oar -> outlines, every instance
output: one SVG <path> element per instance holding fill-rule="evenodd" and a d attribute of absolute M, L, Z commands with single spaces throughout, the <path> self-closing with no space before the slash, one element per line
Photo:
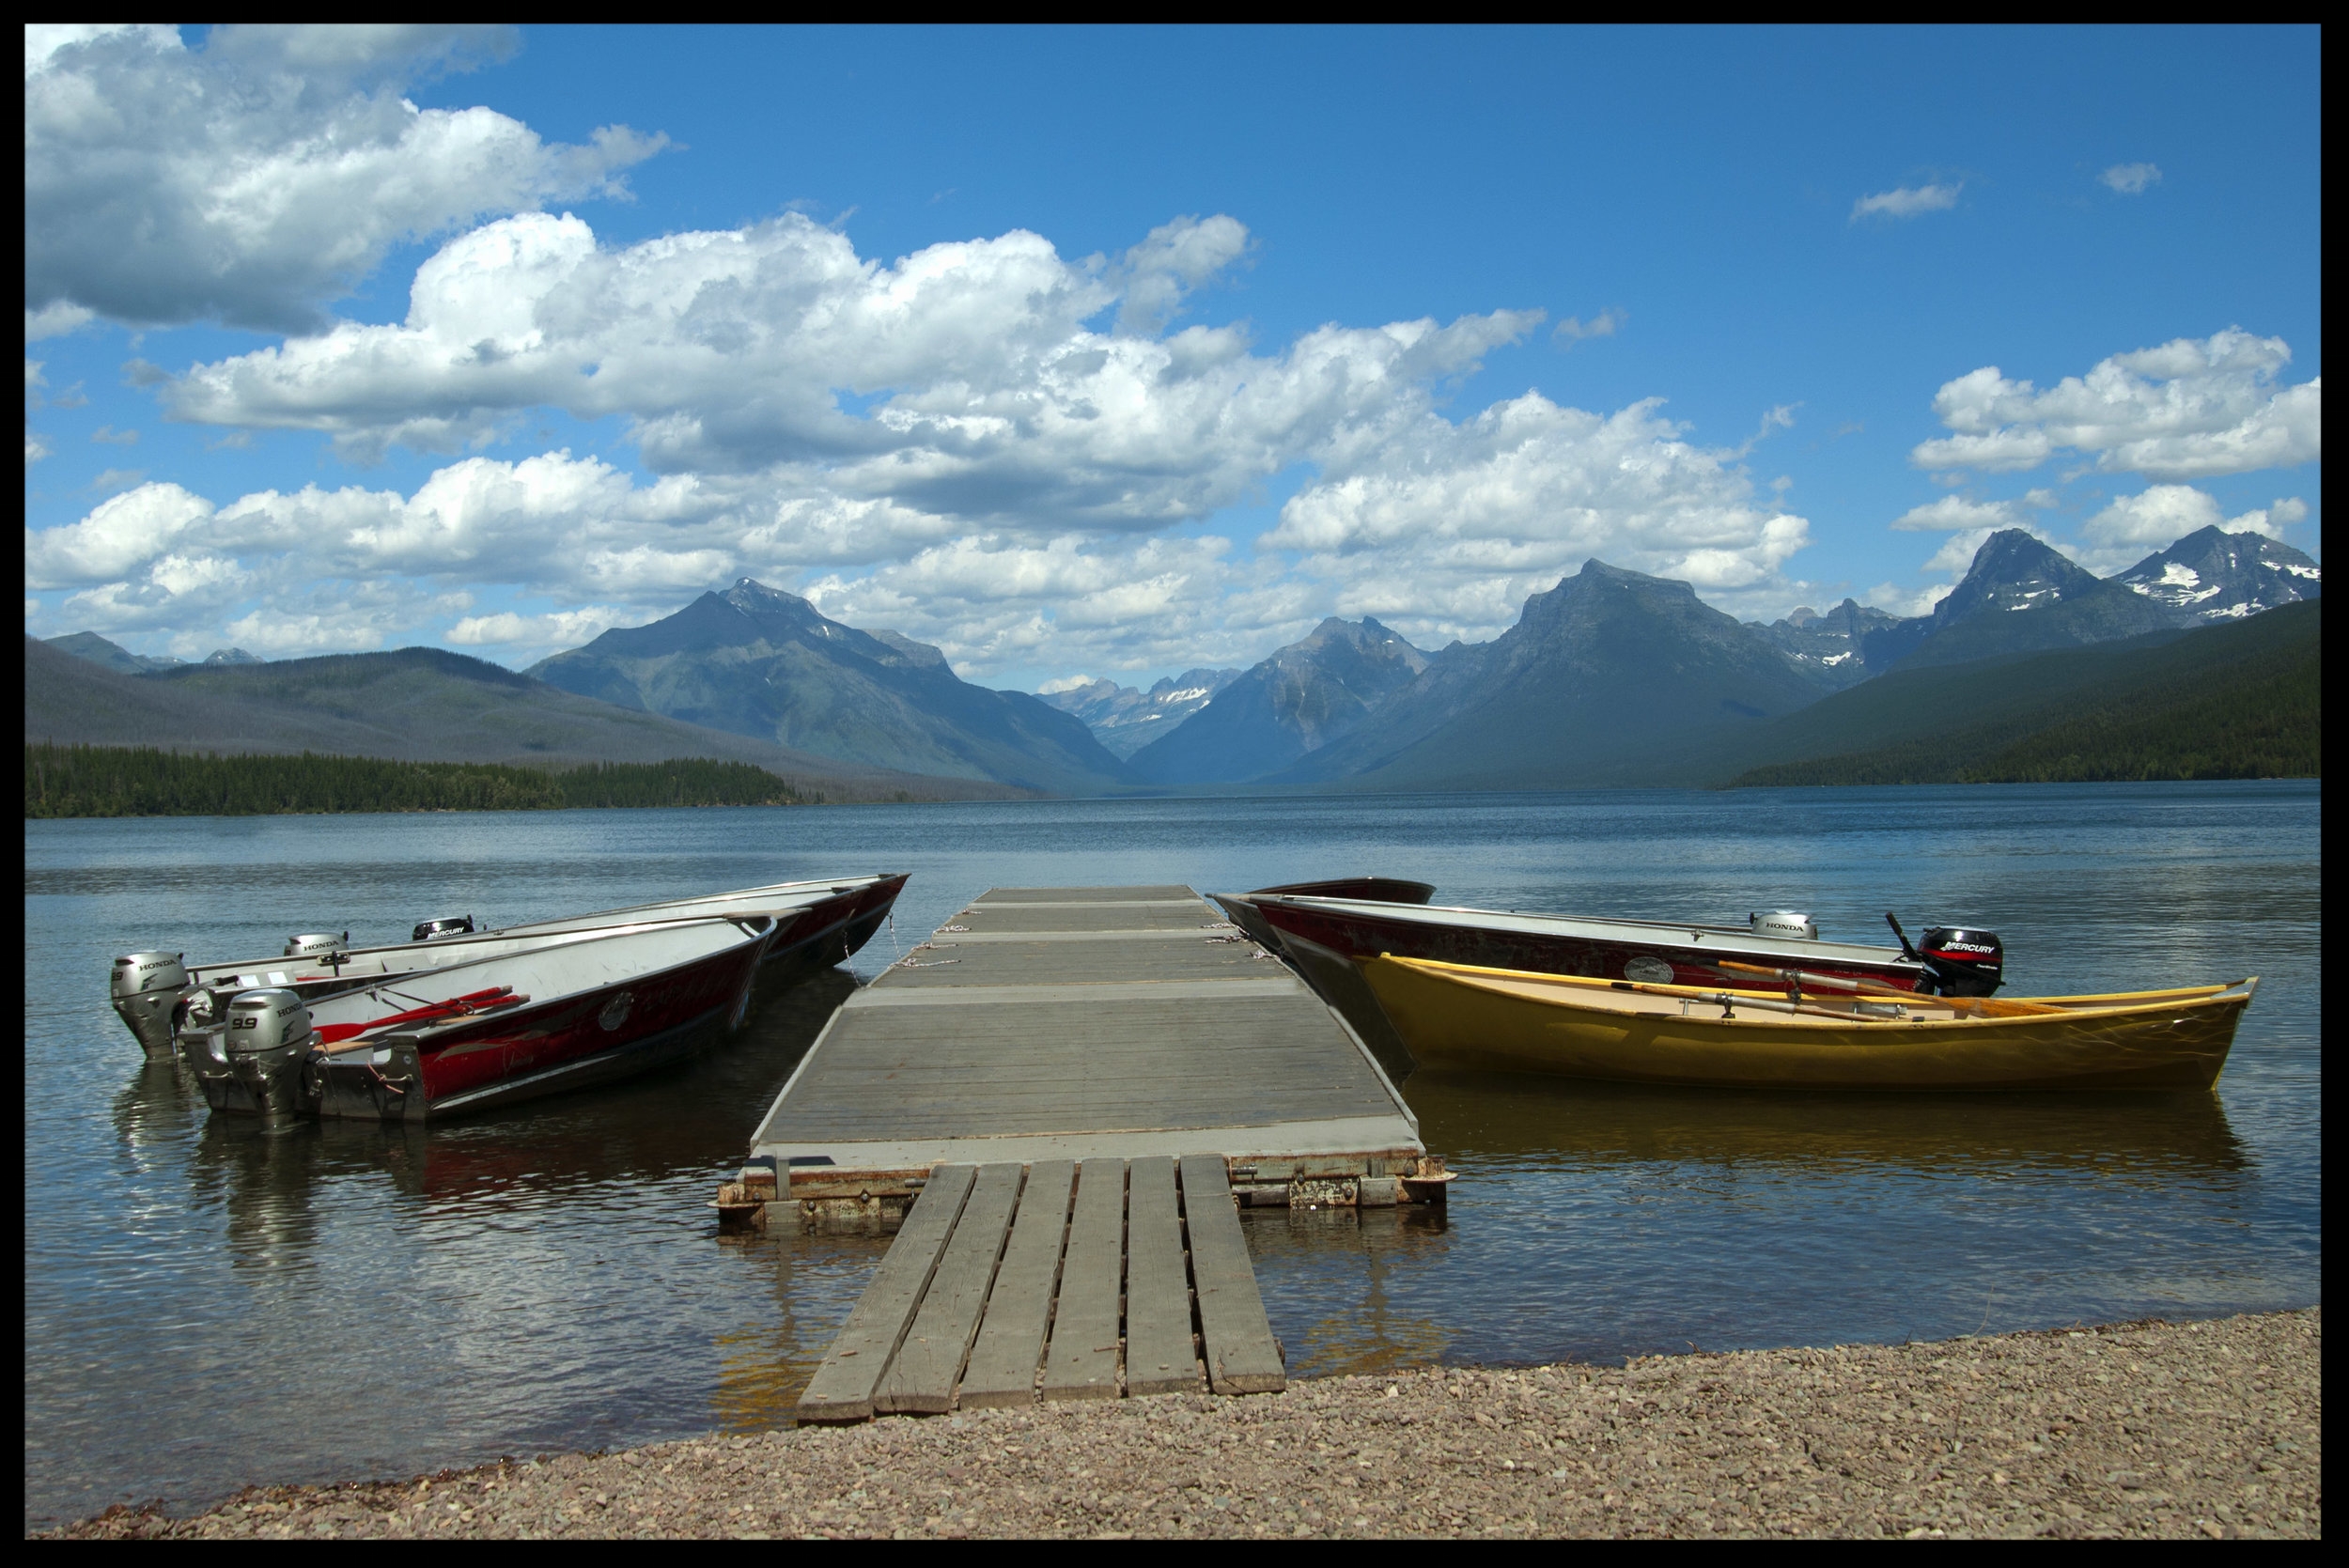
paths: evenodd
<path fill-rule="evenodd" d="M 1765 977 L 1803 988 L 1849 991 L 1859 995 L 1914 1003 L 1926 1002 L 1949 1007 L 1953 1011 L 1974 1011 L 1984 1017 L 2027 1017 L 2062 1014 L 2062 1009 L 2046 1004 L 2001 999 L 1937 996 L 1927 997 L 1877 982 L 1789 970 L 1767 968 L 1723 960 L 1709 966 L 1728 974 Z"/>
<path fill-rule="evenodd" d="M 1745 1007 L 1828 1017 L 1846 1022 L 1887 1022 L 1893 1021 L 1797 1001 L 1734 994 L 1729 992 L 1703 993 L 1692 987 L 1663 986 L 1626 981 L 1610 982 L 1611 988 L 1631 990 L 1677 998 L 1682 1001 L 1723 1007 L 1725 1017 L 1734 1017 L 1734 1008 Z"/>

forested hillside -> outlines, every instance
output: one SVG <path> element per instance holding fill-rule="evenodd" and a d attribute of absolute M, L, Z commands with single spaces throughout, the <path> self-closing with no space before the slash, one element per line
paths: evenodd
<path fill-rule="evenodd" d="M 792 805 L 811 800 L 778 776 L 745 763 L 679 758 L 653 764 L 599 764 L 563 771 L 498 765 L 407 762 L 334 755 L 216 755 L 140 749 L 26 743 L 25 814 L 28 818 L 163 815 L 225 815 L 629 807 Z"/>
<path fill-rule="evenodd" d="M 2310 600 L 2150 645 L 2121 644 L 1894 674 L 1825 701 L 1786 722 L 1776 744 L 1807 737 L 1812 754 L 1750 768 L 1730 780 L 1732 786 L 2321 777 L 2321 600 Z M 1871 733 L 1885 743 L 1864 748 L 1850 742 Z"/>

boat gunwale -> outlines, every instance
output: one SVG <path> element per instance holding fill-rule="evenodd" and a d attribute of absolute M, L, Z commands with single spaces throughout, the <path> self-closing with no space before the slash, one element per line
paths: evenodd
<path fill-rule="evenodd" d="M 2261 982 L 2256 975 L 2227 985 L 2139 993 L 2091 993 L 2077 997 L 2008 998 L 2064 1007 L 2063 1012 L 1999 1017 L 1968 1017 L 1953 1013 L 1949 1018 L 1800 1018 L 1771 1011 L 1759 1019 L 1710 1018 L 1693 1015 L 1660 1015 L 1733 1032 L 1755 1027 L 1854 1030 L 1912 1036 L 1918 1029 L 2028 1027 L 2079 1020 L 2099 1020 L 2173 1009 L 2248 1004 Z M 1753 1002 L 1786 1001 L 1786 992 L 1656 984 L 1633 983 L 1473 966 L 1383 954 L 1366 963 L 1390 962 L 1495 996 L 1523 1002 L 1626 1017 L 1643 1016 L 1639 1010 L 1592 1005 L 1572 998 L 1546 998 L 1518 987 L 1530 985 L 1593 991 L 1608 996 L 1646 995 L 1703 1000 L 1725 995 Z M 2140 999 L 2112 1005 L 2064 1005 L 2082 1002 L 2096 1003 L 2119 996 Z M 1920 998 L 1926 1004 L 1950 999 Z"/>
<path fill-rule="evenodd" d="M 1615 927 L 1661 934 L 1687 931 L 1690 938 L 1659 944 L 1687 947 L 1690 940 L 1709 937 L 1745 943 L 1750 953 L 1857 962 L 1924 974 L 1927 968 L 1890 946 L 1761 935 L 1749 927 L 1714 924 L 1697 921 L 1672 923 L 1611 917 L 1563 915 L 1495 910 L 1460 906 L 1410 905 L 1303 895 L 1241 895 L 1271 905 L 1292 905 L 1312 912 L 1324 910 L 1455 929 L 1504 931 L 1519 935 L 1576 936 L 1586 939 L 1609 939 L 1604 933 Z M 1474 917 L 1461 920 L 1426 919 L 1445 915 Z"/>

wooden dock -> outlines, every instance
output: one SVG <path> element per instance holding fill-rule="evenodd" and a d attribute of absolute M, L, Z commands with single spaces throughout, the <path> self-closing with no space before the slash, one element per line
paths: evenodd
<path fill-rule="evenodd" d="M 1185 886 L 990 889 L 836 1011 L 767 1112 L 739 1180 L 723 1185 L 717 1204 L 727 1228 L 765 1226 L 779 1206 L 811 1226 L 901 1226 L 883 1264 L 825 1358 L 800 1406 L 802 1421 L 830 1421 L 1042 1399 L 1117 1397 L 1206 1388 L 1223 1394 L 1278 1389 L 1283 1378 L 1236 1209 L 1252 1205 L 1374 1206 L 1441 1202 L 1449 1175 L 1420 1141 L 1416 1119 L 1356 1032 L 1291 972 Z"/>
<path fill-rule="evenodd" d="M 1262 1306 L 1221 1157 L 1199 1156 L 1119 1158 L 940 1166 L 928 1180 L 873 1281 L 827 1354 L 797 1407 L 801 1422 L 862 1421 L 879 1415 L 1202 1390 L 1229 1394 L 1277 1391 L 1285 1387 L 1282 1357 Z"/>

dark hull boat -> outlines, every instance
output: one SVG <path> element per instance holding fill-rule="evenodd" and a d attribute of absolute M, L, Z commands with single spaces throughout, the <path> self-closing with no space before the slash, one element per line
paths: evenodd
<path fill-rule="evenodd" d="M 1264 924 L 1286 957 L 1327 1001 L 1346 1015 L 1392 1071 L 1409 1069 L 1415 1060 L 1385 1017 L 1360 972 L 1360 966 L 1384 955 L 1501 970 L 1657 984 L 1721 985 L 1723 962 L 1875 982 L 1905 991 L 1937 987 L 1932 932 L 1927 932 L 1927 955 L 1914 957 L 1904 949 L 1817 940 L 1805 916 L 1779 913 L 1754 917 L 1748 926 L 1561 917 L 1456 908 L 1417 908 L 1388 903 L 1268 893 L 1217 896 L 1217 902 L 1245 929 L 1244 912 Z M 1995 954 L 1986 987 L 1996 988 Z"/>
<path fill-rule="evenodd" d="M 331 937 L 297 938 L 276 957 L 186 965 L 174 953 L 133 954 L 114 961 L 114 1005 L 150 1058 L 169 1056 L 180 1030 L 214 1023 L 229 997 L 263 988 L 289 990 L 306 1003 L 415 973 L 509 956 L 628 925 L 739 914 L 768 914 L 786 928 L 768 951 L 762 983 L 786 985 L 858 952 L 888 917 L 907 874 L 878 874 L 846 878 L 782 883 L 474 932 L 470 920 L 425 922 L 411 942 L 355 948 Z"/>
<path fill-rule="evenodd" d="M 414 972 L 307 1003 L 286 988 L 251 990 L 233 999 L 220 1022 L 187 1032 L 184 1052 L 214 1110 L 419 1122 L 493 1108 L 631 1075 L 695 1050 L 740 1025 L 762 959 L 802 916 L 739 915 L 646 923 L 601 931 L 509 955 Z"/>
<path fill-rule="evenodd" d="M 1394 878 L 1363 877 L 1282 885 L 1256 890 L 1244 896 L 1219 897 L 1218 901 L 1231 919 L 1254 942 L 1274 954 L 1281 953 L 1279 939 L 1250 900 L 1277 895 L 1314 896 L 1423 906 L 1430 901 L 1435 891 L 1433 884 Z"/>

